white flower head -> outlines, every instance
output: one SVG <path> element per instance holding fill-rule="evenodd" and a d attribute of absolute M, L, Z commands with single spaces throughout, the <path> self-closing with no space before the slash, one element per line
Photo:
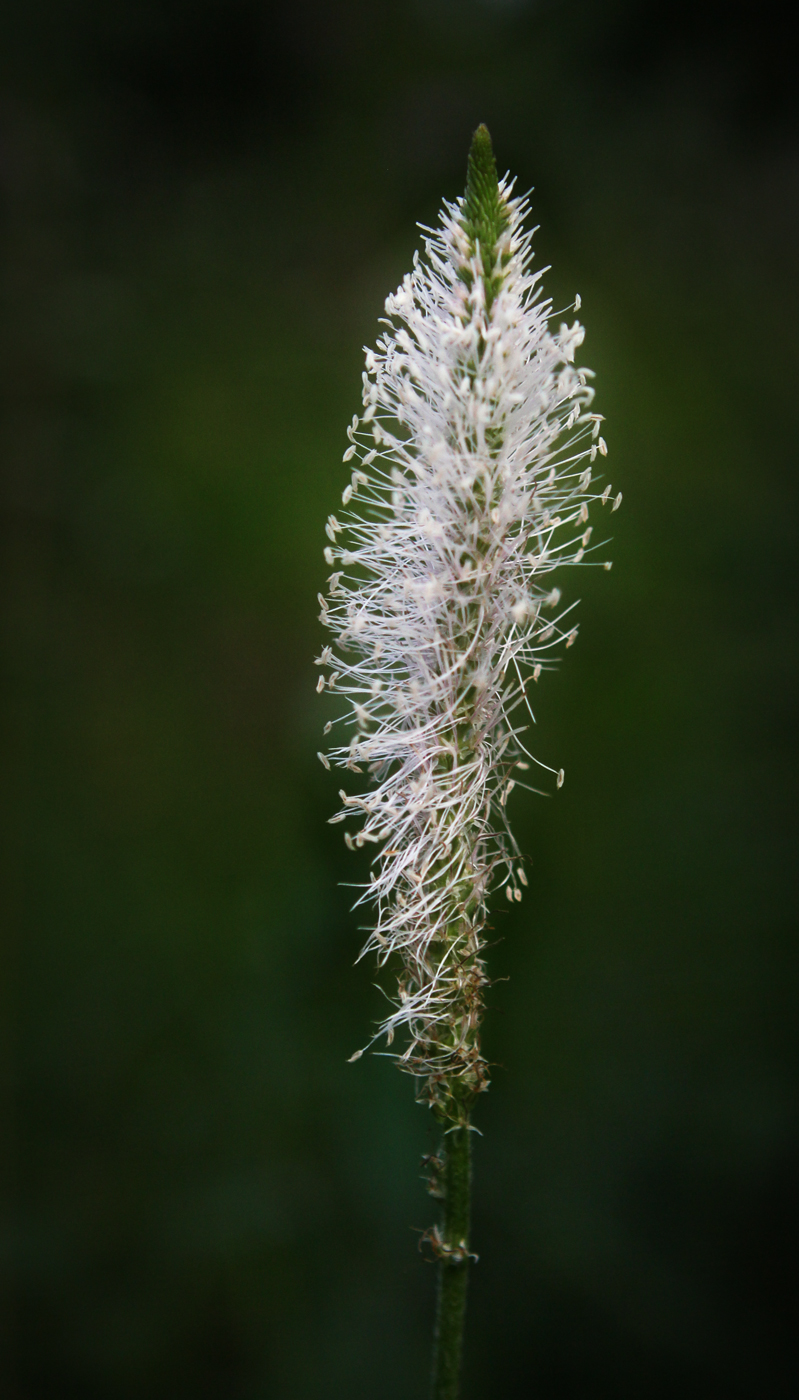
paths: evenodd
<path fill-rule="evenodd" d="M 355 468 L 343 495 L 341 518 L 329 517 L 325 557 L 333 570 L 320 616 L 336 640 L 322 653 L 320 683 L 344 698 L 352 737 L 328 753 L 331 763 L 372 778 L 366 795 L 347 796 L 334 822 L 355 816 L 360 826 L 347 845 L 376 847 L 370 882 L 359 901 L 376 905 L 376 922 L 364 949 L 399 967 L 398 993 L 380 1031 L 391 1045 L 398 1029 L 406 1032 L 398 1063 L 419 1077 L 421 1097 L 444 1119 L 464 1123 L 474 1096 L 488 1085 L 487 1067 L 480 1051 L 486 902 L 491 886 L 504 885 L 508 900 L 518 901 L 527 882 L 507 820 L 507 798 L 536 760 L 524 747 L 529 685 L 577 635 L 550 574 L 583 561 L 590 550 L 589 506 L 608 499 L 592 485 L 601 417 L 591 411 L 590 371 L 574 366 L 585 333 L 577 320 L 554 331 L 523 223 L 529 207 L 507 177 L 498 182 L 489 133 L 481 126 L 472 141 L 465 196 L 443 208 L 438 229 L 425 231 L 425 255 L 386 302 L 385 332 L 366 355 L 362 416 L 353 418 L 345 457 Z"/>

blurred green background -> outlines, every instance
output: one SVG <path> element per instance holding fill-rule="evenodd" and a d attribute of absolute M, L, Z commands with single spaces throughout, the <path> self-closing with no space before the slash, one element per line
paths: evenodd
<path fill-rule="evenodd" d="M 314 693 L 324 521 L 346 481 L 344 427 L 359 401 L 362 348 L 442 198 L 461 191 L 470 132 L 480 119 L 491 126 L 500 165 L 535 190 L 536 247 L 556 308 L 579 292 L 622 511 L 614 517 L 613 574 L 584 571 L 579 645 L 538 690 L 538 754 L 568 776 L 556 800 L 518 796 L 512 821 L 530 861 L 531 893 L 519 910 L 496 910 L 487 1048 L 497 1070 L 477 1116 L 475 1247 L 464 1400 L 794 1397 L 799 1391 L 799 1160 L 793 838 L 797 766 L 796 408 L 799 181 L 795 63 L 776 7 L 633 0 L 351 0 L 270 6 L 255 0 L 7 0 L 2 12 L 3 362 L 4 951 L 2 976 L 3 1394 L 11 1400 L 413 1400 L 426 1394 L 434 1278 L 416 1243 L 435 1213 L 420 1181 L 420 1156 L 437 1138 L 408 1081 L 380 1057 L 346 1064 L 380 1007 L 346 888 L 364 869 L 328 824 L 338 784 L 315 760 L 324 710 Z"/>

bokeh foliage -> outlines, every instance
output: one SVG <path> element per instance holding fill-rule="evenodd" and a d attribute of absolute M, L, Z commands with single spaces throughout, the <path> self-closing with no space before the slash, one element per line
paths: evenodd
<path fill-rule="evenodd" d="M 315 761 L 323 715 L 314 691 L 324 521 L 346 480 L 344 427 L 359 402 L 361 350 L 441 198 L 461 191 L 470 131 L 485 119 L 499 158 L 534 194 L 538 251 L 557 307 L 580 292 L 622 513 L 613 517 L 613 574 L 581 572 L 581 641 L 538 694 L 538 752 L 568 777 L 556 800 L 515 796 L 514 825 L 530 860 L 531 890 L 520 910 L 497 910 L 488 1047 L 497 1072 L 478 1113 L 474 1271 L 466 1397 L 793 1397 L 799 1378 L 795 857 L 796 719 L 796 125 L 794 73 L 768 10 L 623 1 L 295 4 L 9 0 L 3 13 L 4 369 L 5 958 L 5 1391 L 17 1400 L 408 1398 L 424 1395 L 433 1279 L 415 1244 L 432 1215 L 417 1169 L 435 1135 L 405 1080 L 378 1057 L 345 1064 L 379 1006 L 346 887 L 365 871 L 327 824 L 337 786 Z"/>

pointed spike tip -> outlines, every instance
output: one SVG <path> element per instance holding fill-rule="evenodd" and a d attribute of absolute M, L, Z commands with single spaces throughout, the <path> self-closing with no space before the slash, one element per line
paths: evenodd
<path fill-rule="evenodd" d="M 492 141 L 487 126 L 481 123 L 474 132 L 468 157 L 464 212 L 467 220 L 474 225 L 479 225 L 489 211 L 493 212 L 497 202 L 498 180 Z"/>
<path fill-rule="evenodd" d="M 485 123 L 481 123 L 473 133 L 469 156 L 469 163 L 473 162 L 479 165 L 488 165 L 495 170 L 493 145 L 490 133 Z"/>
<path fill-rule="evenodd" d="M 497 243 L 508 225 L 508 214 L 505 200 L 501 197 L 491 136 L 486 126 L 482 123 L 474 133 L 468 158 L 466 188 L 462 208 L 462 225 L 474 252 L 479 243 L 484 272 L 486 306 L 489 311 L 501 284 L 501 274 L 495 271 Z M 468 283 L 470 274 L 466 272 L 463 277 Z"/>

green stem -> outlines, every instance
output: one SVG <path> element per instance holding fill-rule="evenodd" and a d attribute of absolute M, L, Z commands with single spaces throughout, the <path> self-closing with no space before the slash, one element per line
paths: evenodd
<path fill-rule="evenodd" d="M 468 1277 L 471 1179 L 471 1135 L 468 1124 L 451 1130 L 445 1137 L 443 1247 L 438 1269 L 438 1296 L 433 1361 L 431 1400 L 458 1400 Z"/>

